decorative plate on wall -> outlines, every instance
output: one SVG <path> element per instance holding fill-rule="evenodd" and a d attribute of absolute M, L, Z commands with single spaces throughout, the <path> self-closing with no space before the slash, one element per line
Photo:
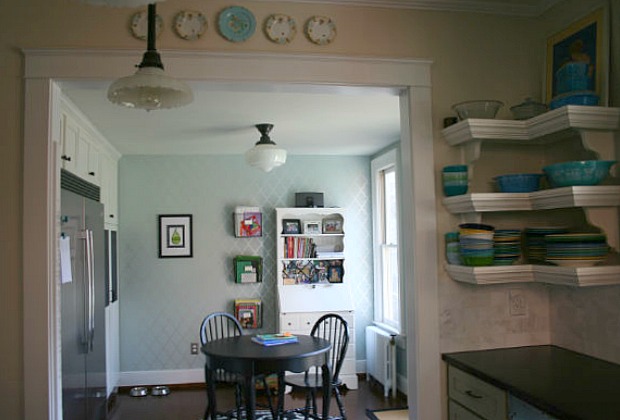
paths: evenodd
<path fill-rule="evenodd" d="M 196 40 L 202 35 L 207 27 L 207 19 L 203 14 L 197 11 L 180 11 L 175 17 L 174 26 L 177 33 L 182 39 L 189 40 Z"/>
<path fill-rule="evenodd" d="M 318 45 L 326 45 L 330 43 L 335 39 L 336 33 L 336 27 L 334 22 L 329 17 L 319 16 L 312 16 L 306 23 L 306 34 L 310 40 L 312 42 Z"/>
<path fill-rule="evenodd" d="M 246 8 L 238 6 L 231 6 L 220 12 L 218 20 L 218 27 L 222 36 L 228 40 L 234 42 L 242 42 L 248 39 L 254 34 L 256 23 L 254 15 Z"/>
<path fill-rule="evenodd" d="M 289 16 L 281 14 L 272 14 L 265 22 L 265 32 L 268 38 L 272 41 L 279 44 L 285 44 L 291 42 L 296 35 L 297 29 L 295 20 Z"/>
<path fill-rule="evenodd" d="M 146 40 L 148 32 L 148 14 L 146 10 L 135 13 L 132 17 L 130 26 L 133 36 L 141 40 Z M 162 31 L 163 27 L 163 21 L 160 15 L 157 14 L 155 19 L 156 37 L 159 37 Z"/>

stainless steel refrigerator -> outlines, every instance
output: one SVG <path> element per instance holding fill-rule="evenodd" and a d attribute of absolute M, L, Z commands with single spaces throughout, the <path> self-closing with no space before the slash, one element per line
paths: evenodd
<path fill-rule="evenodd" d="M 105 270 L 103 206 L 98 201 L 99 189 L 63 171 L 61 178 L 61 308 L 63 420 L 84 420 L 105 419 L 107 411 L 106 378 L 105 321 Z M 93 197 L 87 199 L 82 194 Z"/>

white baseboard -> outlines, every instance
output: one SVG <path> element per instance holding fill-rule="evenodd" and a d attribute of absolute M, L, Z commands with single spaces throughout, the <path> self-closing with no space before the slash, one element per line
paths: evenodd
<path fill-rule="evenodd" d="M 172 370 L 120 372 L 119 377 L 119 386 L 133 386 L 156 385 L 170 385 L 177 384 L 200 383 L 204 383 L 205 379 L 204 374 L 204 369 L 187 369 L 183 370 Z"/>

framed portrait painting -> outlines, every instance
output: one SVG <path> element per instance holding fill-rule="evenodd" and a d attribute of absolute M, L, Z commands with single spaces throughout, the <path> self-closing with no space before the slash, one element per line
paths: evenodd
<path fill-rule="evenodd" d="M 159 215 L 159 258 L 184 258 L 192 257 L 192 215 Z"/>
<path fill-rule="evenodd" d="M 560 95 L 582 92 L 591 92 L 599 96 L 601 105 L 606 105 L 609 64 L 609 32 L 607 28 L 607 16 L 605 8 L 601 8 L 570 25 L 562 31 L 550 36 L 547 40 L 546 63 L 546 99 L 547 103 Z"/>

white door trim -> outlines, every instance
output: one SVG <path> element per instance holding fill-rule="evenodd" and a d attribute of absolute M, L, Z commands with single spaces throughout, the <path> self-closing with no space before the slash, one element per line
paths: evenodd
<path fill-rule="evenodd" d="M 169 73 L 180 79 L 243 82 L 292 83 L 342 86 L 391 87 L 401 90 L 403 197 L 403 249 L 405 272 L 412 274 L 406 279 L 408 354 L 408 393 L 411 419 L 441 419 L 439 334 L 438 330 L 437 247 L 430 82 L 430 61 L 305 55 L 247 54 L 160 51 Z M 142 51 L 86 50 L 34 50 L 25 50 L 24 211 L 23 228 L 24 264 L 23 268 L 24 308 L 24 389 L 25 419 L 61 419 L 58 327 L 59 309 L 57 294 L 57 255 L 59 187 L 58 119 L 55 115 L 58 89 L 55 82 L 65 80 L 109 80 L 130 74 L 142 55 Z"/>

